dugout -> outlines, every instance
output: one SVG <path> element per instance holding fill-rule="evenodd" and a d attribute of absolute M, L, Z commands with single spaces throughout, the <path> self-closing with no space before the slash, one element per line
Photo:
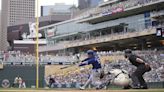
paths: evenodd
<path fill-rule="evenodd" d="M 1 88 L 3 84 L 6 84 L 2 82 L 5 80 L 8 80 L 10 85 L 9 87 L 11 87 L 14 81 L 15 77 L 19 75 L 26 83 L 26 87 L 28 88 L 32 88 L 30 87 L 35 86 L 36 82 L 36 67 L 35 65 L 31 66 L 15 65 L 11 66 L 13 65 L 7 65 L 3 67 L 4 68 L 0 70 L 0 86 Z M 42 88 L 43 88 L 44 84 L 44 74 L 45 70 L 44 66 L 40 66 L 39 69 L 39 87 Z"/>

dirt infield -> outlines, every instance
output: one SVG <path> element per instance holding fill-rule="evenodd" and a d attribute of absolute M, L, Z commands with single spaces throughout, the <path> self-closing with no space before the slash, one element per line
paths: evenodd
<path fill-rule="evenodd" d="M 23 89 L 25 90 L 21 89 L 0 89 L 0 92 L 164 92 L 164 89 L 155 89 L 141 90 L 84 90 L 70 89 L 37 89 L 39 90 L 31 89 Z"/>

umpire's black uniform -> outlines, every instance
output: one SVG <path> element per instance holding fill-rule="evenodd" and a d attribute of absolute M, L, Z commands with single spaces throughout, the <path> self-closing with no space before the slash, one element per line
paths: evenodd
<path fill-rule="evenodd" d="M 131 77 L 132 77 L 133 85 L 134 88 L 138 88 L 141 89 L 139 88 L 143 89 L 147 89 L 147 85 L 144 79 L 143 78 L 144 73 L 150 71 L 151 70 L 150 66 L 146 63 L 145 64 L 145 60 L 140 57 L 136 55 L 132 54 L 132 51 L 128 49 L 129 50 L 125 50 L 125 57 L 128 58 L 128 59 L 133 65 L 137 67 L 137 69 L 133 73 Z"/>

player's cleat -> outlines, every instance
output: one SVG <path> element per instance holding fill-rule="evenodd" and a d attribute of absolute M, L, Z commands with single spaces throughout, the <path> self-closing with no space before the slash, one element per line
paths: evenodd
<path fill-rule="evenodd" d="M 99 90 L 105 88 L 106 90 L 107 86 L 109 86 L 110 85 L 110 81 L 108 80 L 106 83 L 104 83 L 98 86 L 98 87 L 96 87 L 96 90 Z M 106 88 L 105 87 L 106 87 Z"/>
<path fill-rule="evenodd" d="M 96 91 L 97 90 L 103 89 L 104 85 L 100 85 L 96 87 Z"/>
<path fill-rule="evenodd" d="M 85 90 L 85 87 L 79 87 L 80 90 Z"/>
<path fill-rule="evenodd" d="M 111 83 L 111 79 L 109 80 L 107 80 L 106 85 L 107 86 L 109 86 Z"/>
<path fill-rule="evenodd" d="M 129 84 L 128 86 L 124 86 L 123 89 L 131 89 L 132 88 Z"/>
<path fill-rule="evenodd" d="M 135 86 L 137 87 L 132 87 L 132 89 L 141 89 L 141 87 Z"/>
<path fill-rule="evenodd" d="M 132 89 L 148 89 L 148 87 L 146 86 L 135 86 L 133 87 L 132 85 Z"/>
<path fill-rule="evenodd" d="M 148 87 L 146 86 L 141 86 L 140 89 L 148 89 Z"/>

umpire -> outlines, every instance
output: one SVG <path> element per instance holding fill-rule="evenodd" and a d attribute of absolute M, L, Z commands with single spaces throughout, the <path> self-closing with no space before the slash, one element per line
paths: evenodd
<path fill-rule="evenodd" d="M 138 56 L 133 54 L 131 50 L 130 49 L 126 49 L 124 53 L 125 53 L 125 58 L 127 58 L 132 64 L 133 65 L 137 67 L 138 68 L 134 71 L 136 72 L 133 72 L 131 76 L 132 78 L 133 84 L 132 82 L 132 87 L 135 89 L 147 89 L 148 88 L 146 83 L 143 77 L 143 76 L 145 72 L 149 72 L 151 69 L 150 65 L 149 64 L 145 62 L 145 60 Z"/>

